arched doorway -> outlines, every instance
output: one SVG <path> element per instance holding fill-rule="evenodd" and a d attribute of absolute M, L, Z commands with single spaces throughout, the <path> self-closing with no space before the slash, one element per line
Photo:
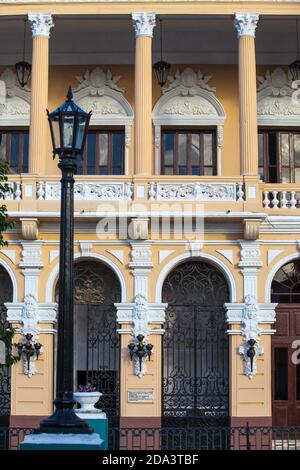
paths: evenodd
<path fill-rule="evenodd" d="M 300 425 L 300 365 L 294 362 L 292 356 L 295 351 L 293 347 L 293 342 L 300 339 L 300 260 L 295 260 L 284 265 L 277 271 L 272 282 L 271 291 L 271 302 L 278 303 L 276 310 L 276 332 L 272 338 L 272 417 L 273 425 Z"/>
<path fill-rule="evenodd" d="M 11 394 L 10 367 L 3 367 L 1 371 L 3 375 L 0 381 L 0 425 L 5 426 L 9 424 L 10 409 L 11 401 L 10 403 Z M 0 328 L 4 330 L 9 326 L 6 319 L 7 310 L 4 304 L 6 302 L 13 302 L 13 285 L 10 277 L 7 271 L 0 264 L 0 320 L 1 318 Z"/>
<path fill-rule="evenodd" d="M 214 266 L 205 262 L 195 261 L 188 261 L 176 267 L 167 277 L 163 285 L 162 294 L 162 301 L 168 303 L 166 315 L 165 333 L 163 339 L 163 371 L 162 402 L 163 426 L 216 426 L 228 424 L 229 408 L 229 344 L 226 330 L 225 315 L 223 305 L 229 301 L 229 292 L 227 282 L 222 273 Z"/>
<path fill-rule="evenodd" d="M 120 355 L 120 339 L 117 331 L 115 302 L 121 302 L 121 289 L 119 281 L 115 273 L 107 266 L 96 261 L 86 260 L 77 262 L 74 267 L 74 388 L 77 389 L 79 385 L 90 383 L 98 389 L 103 395 L 96 406 L 106 412 L 112 424 L 118 424 L 119 414 L 119 377 Z M 58 283 L 55 294 L 58 299 Z"/>

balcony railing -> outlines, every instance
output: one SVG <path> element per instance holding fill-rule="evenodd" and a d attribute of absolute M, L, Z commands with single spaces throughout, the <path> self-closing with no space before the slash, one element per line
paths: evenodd
<path fill-rule="evenodd" d="M 262 204 L 265 209 L 296 209 L 300 208 L 300 186 L 293 184 L 264 184 L 262 192 Z"/>

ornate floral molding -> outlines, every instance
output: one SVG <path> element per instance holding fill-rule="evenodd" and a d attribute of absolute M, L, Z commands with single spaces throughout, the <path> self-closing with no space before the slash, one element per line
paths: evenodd
<path fill-rule="evenodd" d="M 250 379 L 255 376 L 257 371 L 256 366 L 256 361 L 259 356 L 263 354 L 263 349 L 259 343 L 261 334 L 273 334 L 275 330 L 262 328 L 260 325 L 267 324 L 274 324 L 276 318 L 275 309 L 277 304 L 258 304 L 254 295 L 246 295 L 243 303 L 229 304 L 225 304 L 226 314 L 226 321 L 228 325 L 237 324 L 241 325 L 241 329 L 233 329 L 227 330 L 227 334 L 233 335 L 236 334 L 242 335 L 244 340 L 242 345 L 238 347 L 238 353 L 242 355 L 245 363 L 244 372 Z"/>
<path fill-rule="evenodd" d="M 159 328 L 151 328 L 149 324 L 158 324 L 163 325 L 165 321 L 165 309 L 167 308 L 167 304 L 163 303 L 148 303 L 144 296 L 139 294 L 135 296 L 135 301 L 131 303 L 116 303 L 115 305 L 117 309 L 117 323 L 122 324 L 132 324 L 131 328 L 118 329 L 119 334 L 134 334 L 140 332 L 145 336 L 149 336 L 149 334 L 163 334 L 164 330 Z"/>
<path fill-rule="evenodd" d="M 83 76 L 75 76 L 80 85 L 73 89 L 74 100 L 86 111 L 92 111 L 91 124 L 101 124 L 101 120 L 110 125 L 114 123 L 118 124 L 127 124 L 133 122 L 133 111 L 129 103 L 124 96 L 125 90 L 117 86 L 117 82 L 120 80 L 121 76 L 113 76 L 110 70 L 104 71 L 99 67 L 97 67 L 90 72 L 88 69 Z"/>
<path fill-rule="evenodd" d="M 148 316 L 149 308 L 148 303 L 144 296 L 138 294 L 135 297 L 134 306 L 132 312 L 132 318 L 134 325 L 132 329 L 132 335 L 136 338 L 139 334 L 143 335 L 147 340 L 150 332 L 149 327 L 149 314 Z"/>
<path fill-rule="evenodd" d="M 238 37 L 247 36 L 255 36 L 255 32 L 257 25 L 259 17 L 259 14 L 255 13 L 236 13 L 235 16 L 234 25 L 236 29 Z"/>
<path fill-rule="evenodd" d="M 153 30 L 156 24 L 156 16 L 154 12 L 139 12 L 135 13 L 132 13 L 132 21 L 135 32 L 136 37 L 144 36 L 148 36 L 153 37 Z"/>
<path fill-rule="evenodd" d="M 74 196 L 75 200 L 131 200 L 133 192 L 131 183 L 96 183 L 84 182 L 82 183 L 76 182 L 74 186 Z M 38 199 L 51 200 L 60 200 L 60 182 L 39 182 L 39 194 Z"/>
<path fill-rule="evenodd" d="M 7 68 L 3 72 L 0 77 L 0 125 L 29 125 L 31 90 L 26 86 L 23 88 L 19 85 L 16 74 L 11 69 Z"/>
<path fill-rule="evenodd" d="M 31 25 L 32 35 L 34 37 L 40 36 L 49 38 L 50 34 L 50 30 L 54 25 L 53 19 L 52 18 L 51 13 L 28 13 L 28 18 L 29 20 Z"/>
<path fill-rule="evenodd" d="M 272 71 L 274 72 L 267 71 L 265 76 L 258 76 L 256 80 L 260 83 L 257 90 L 257 100 L 258 124 L 284 125 L 289 125 L 295 123 L 299 123 L 300 113 L 300 99 L 293 99 L 293 95 L 295 90 L 290 72 L 285 72 L 282 68 L 278 67 Z"/>
<path fill-rule="evenodd" d="M 39 328 L 39 323 L 49 323 L 55 326 L 57 317 L 57 304 L 52 302 L 40 303 L 37 302 L 35 297 L 31 295 L 26 295 L 23 302 L 17 303 L 5 303 L 7 310 L 7 320 L 11 323 L 18 323 L 23 325 L 17 330 L 23 334 L 26 334 L 26 332 L 38 334 L 43 333 L 53 333 L 56 331 L 52 328 Z"/>
<path fill-rule="evenodd" d="M 153 110 L 153 120 L 155 125 L 171 124 L 173 122 L 181 122 L 186 121 L 186 123 L 197 120 L 198 125 L 209 123 L 213 123 L 216 125 L 220 125 L 224 124 L 225 118 L 225 112 L 222 106 L 215 96 L 215 88 L 210 87 L 208 83 L 212 76 L 204 76 L 199 69 L 197 73 L 192 69 L 188 67 L 181 72 L 178 69 L 174 76 L 168 76 L 169 85 L 163 88 L 163 95 L 156 104 Z"/>
<path fill-rule="evenodd" d="M 237 195 L 238 185 L 235 183 L 179 183 L 175 184 L 171 183 L 156 183 L 152 182 L 149 186 L 148 196 L 150 200 L 184 200 L 207 201 L 237 201 Z"/>

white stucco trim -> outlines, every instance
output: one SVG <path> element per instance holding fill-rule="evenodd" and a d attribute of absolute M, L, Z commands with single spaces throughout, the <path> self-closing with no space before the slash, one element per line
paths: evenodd
<path fill-rule="evenodd" d="M 218 258 L 207 253 L 201 253 L 201 255 L 196 257 L 192 255 L 189 251 L 178 256 L 167 263 L 161 271 L 158 277 L 156 285 L 156 302 L 162 302 L 162 290 L 163 284 L 168 274 L 178 265 L 185 261 L 190 260 L 208 261 L 219 269 L 222 273 L 226 279 L 228 283 L 230 294 L 230 303 L 236 302 L 236 283 L 234 278 L 228 267 Z"/>
<path fill-rule="evenodd" d="M 121 302 L 126 302 L 127 298 L 126 285 L 125 279 L 122 273 L 115 263 L 110 259 L 106 257 L 101 254 L 91 252 L 88 257 L 82 255 L 78 253 L 74 255 L 74 260 L 82 259 L 81 260 L 95 259 L 103 263 L 113 270 L 117 276 L 119 280 L 121 287 Z M 48 278 L 46 285 L 46 302 L 53 302 L 55 285 L 59 272 L 59 261 L 52 270 Z"/>
<path fill-rule="evenodd" d="M 6 261 L 1 258 L 0 259 L 0 264 L 8 273 L 12 282 L 13 288 L 13 303 L 18 302 L 18 285 L 14 272 L 10 266 L 6 262 Z"/>
<path fill-rule="evenodd" d="M 265 302 L 271 302 L 271 285 L 274 277 L 277 271 L 283 266 L 289 262 L 294 260 L 300 257 L 300 253 L 292 253 L 282 258 L 273 266 L 268 275 L 265 284 Z"/>

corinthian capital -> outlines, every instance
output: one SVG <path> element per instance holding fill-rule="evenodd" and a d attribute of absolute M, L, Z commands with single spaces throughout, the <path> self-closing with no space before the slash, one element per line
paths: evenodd
<path fill-rule="evenodd" d="M 49 38 L 50 34 L 50 30 L 54 25 L 53 19 L 52 18 L 51 13 L 28 13 L 28 18 L 30 22 L 33 37 L 40 36 Z"/>
<path fill-rule="evenodd" d="M 259 14 L 255 13 L 237 13 L 236 12 L 235 17 L 234 25 L 236 29 L 238 37 L 247 36 L 255 36 L 255 32 L 257 25 L 259 17 Z"/>
<path fill-rule="evenodd" d="M 136 37 L 143 36 L 148 36 L 152 37 L 153 35 L 153 30 L 155 26 L 155 13 L 153 12 L 140 12 L 136 13 L 132 13 L 132 19 Z"/>

